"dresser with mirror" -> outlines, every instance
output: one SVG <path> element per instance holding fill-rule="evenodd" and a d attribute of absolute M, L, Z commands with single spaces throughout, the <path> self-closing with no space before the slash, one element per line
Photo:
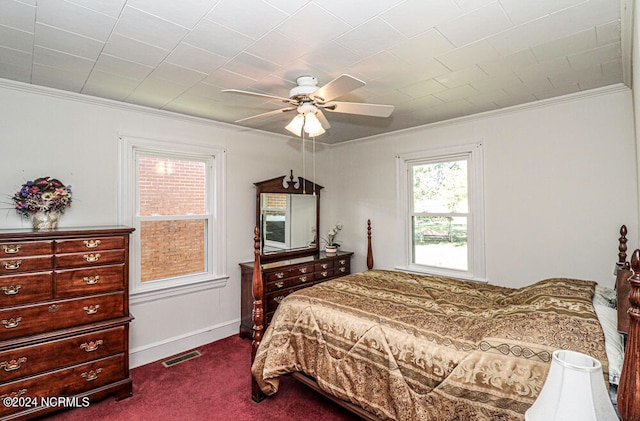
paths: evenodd
<path fill-rule="evenodd" d="M 290 175 L 254 183 L 256 187 L 256 227 L 259 227 L 258 237 L 264 297 L 260 297 L 264 303 L 265 329 L 280 302 L 290 293 L 330 279 L 349 274 L 352 252 L 342 251 L 327 253 L 322 250 L 318 233 L 320 218 L 320 193 L 323 187 L 301 177 L 294 178 L 292 171 Z M 254 261 L 240 263 L 241 275 L 241 313 L 240 336 L 246 338 L 252 338 L 253 321 L 252 314 L 254 300 L 252 286 L 254 270 Z"/>

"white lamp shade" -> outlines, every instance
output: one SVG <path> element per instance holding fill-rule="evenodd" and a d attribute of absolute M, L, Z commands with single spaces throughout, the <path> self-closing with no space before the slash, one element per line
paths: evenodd
<path fill-rule="evenodd" d="M 605 386 L 602 368 L 599 361 L 585 354 L 566 350 L 556 350 L 552 356 L 552 360 L 546 381 L 536 401 L 525 413 L 525 421 L 619 421 Z"/>
<path fill-rule="evenodd" d="M 297 114 L 292 120 L 285 128 L 292 133 L 297 136 L 300 136 L 302 132 L 302 128 L 304 124 L 305 120 L 303 115 L 301 114 Z"/>
<path fill-rule="evenodd" d="M 311 113 L 305 115 L 305 119 L 306 119 L 304 128 L 306 133 L 313 137 L 314 136 L 318 136 L 326 132 L 325 131 L 316 115 Z"/>

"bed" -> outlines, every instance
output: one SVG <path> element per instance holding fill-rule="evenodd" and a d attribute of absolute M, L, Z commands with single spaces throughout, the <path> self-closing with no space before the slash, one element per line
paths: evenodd
<path fill-rule="evenodd" d="M 472 419 L 477 420 L 523 420 L 525 411 L 533 404 L 544 383 L 553 350 L 565 349 L 586 353 L 601 361 L 606 382 L 619 383 L 618 402 L 623 421 L 639 420 L 636 364 L 638 349 L 636 327 L 640 286 L 640 251 L 634 252 L 630 263 L 626 259 L 626 229 L 622 230 L 619 243 L 618 284 L 629 284 L 631 308 L 626 355 L 622 365 L 622 343 L 617 332 L 616 301 L 627 302 L 627 297 L 620 297 L 590 281 L 567 279 L 547 279 L 519 290 L 446 278 L 372 269 L 371 228 L 368 221 L 368 271 L 339 278 L 295 292 L 283 300 L 265 332 L 262 311 L 260 270 L 254 270 L 254 323 L 252 357 L 252 398 L 257 401 L 277 392 L 281 375 L 290 374 L 365 419 L 434 420 Z M 255 264 L 260 265 L 260 252 L 256 250 Z"/>

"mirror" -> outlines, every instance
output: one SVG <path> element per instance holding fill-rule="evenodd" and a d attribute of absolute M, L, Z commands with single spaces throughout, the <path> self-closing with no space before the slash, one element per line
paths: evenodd
<path fill-rule="evenodd" d="M 294 179 L 292 170 L 290 175 L 260 182 L 255 184 L 257 189 L 256 224 L 260 229 L 260 245 L 261 255 L 269 260 L 282 257 L 314 254 L 318 252 L 317 237 L 317 228 L 319 224 L 319 211 L 320 191 L 322 187 L 300 177 Z"/>
<path fill-rule="evenodd" d="M 316 196 L 310 195 L 287 194 L 279 193 L 261 193 L 261 206 L 263 249 L 264 254 L 309 248 L 315 244 L 316 224 Z"/>

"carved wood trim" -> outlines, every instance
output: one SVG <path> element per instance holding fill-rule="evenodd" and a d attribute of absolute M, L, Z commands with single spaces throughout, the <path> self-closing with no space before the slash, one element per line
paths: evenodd
<path fill-rule="evenodd" d="M 264 289 L 261 266 L 260 255 L 260 231 L 257 225 L 254 230 L 254 265 L 252 285 L 253 289 L 253 298 L 254 296 L 252 317 L 254 322 L 252 336 L 253 340 L 252 345 L 251 362 L 253 363 L 259 346 L 262 340 L 264 328 Z M 252 375 L 252 399 L 257 402 L 263 400 L 265 396 Z"/>
<path fill-rule="evenodd" d="M 369 218 L 367 221 L 367 266 L 370 271 L 373 268 L 374 264 L 371 239 L 371 222 Z"/>

